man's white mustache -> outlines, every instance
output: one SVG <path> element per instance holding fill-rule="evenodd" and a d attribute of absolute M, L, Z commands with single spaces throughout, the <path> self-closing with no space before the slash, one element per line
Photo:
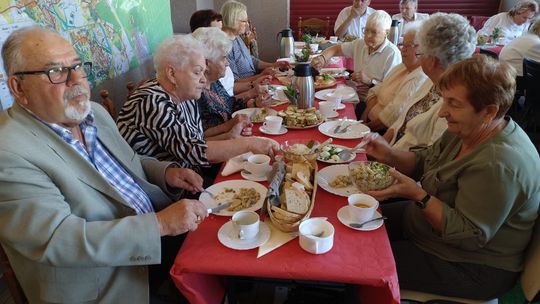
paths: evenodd
<path fill-rule="evenodd" d="M 65 92 L 64 97 L 67 100 L 69 100 L 80 95 L 86 95 L 88 98 L 89 94 L 89 89 L 88 91 L 85 87 L 78 85 L 76 86 L 75 86 L 68 91 Z"/>

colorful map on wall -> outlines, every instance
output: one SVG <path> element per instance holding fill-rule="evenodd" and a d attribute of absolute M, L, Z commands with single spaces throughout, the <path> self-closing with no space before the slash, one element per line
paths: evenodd
<path fill-rule="evenodd" d="M 139 66 L 144 61 L 150 57 L 159 43 L 173 34 L 169 0 L 0 0 L 0 46 L 12 31 L 30 25 L 37 24 L 55 29 L 72 42 L 83 61 L 93 61 L 93 75 L 89 79 L 93 86 Z M 0 109 L 4 109 L 12 105 L 12 98 L 6 85 L 3 64 L 0 57 Z"/>

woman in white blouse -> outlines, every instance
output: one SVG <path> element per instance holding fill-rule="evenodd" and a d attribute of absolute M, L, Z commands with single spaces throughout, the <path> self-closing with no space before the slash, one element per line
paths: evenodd
<path fill-rule="evenodd" d="M 539 6 L 535 0 L 524 0 L 519 2 L 508 12 L 503 12 L 493 16 L 488 19 L 481 30 L 478 32 L 479 36 L 483 36 L 487 42 L 487 38 L 492 37 L 494 31 L 497 27 L 499 30 L 498 37 L 500 38 L 494 43 L 506 45 L 515 38 L 520 36 L 526 32 L 531 21 L 538 12 Z"/>
<path fill-rule="evenodd" d="M 523 59 L 526 58 L 540 62 L 540 18 L 537 18 L 535 22 L 531 26 L 528 33 L 515 39 L 503 48 L 498 58 L 502 61 L 505 61 L 512 65 L 516 70 L 518 76 L 523 76 Z"/>

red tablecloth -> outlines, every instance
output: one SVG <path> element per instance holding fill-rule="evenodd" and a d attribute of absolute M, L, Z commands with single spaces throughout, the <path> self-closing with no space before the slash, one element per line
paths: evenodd
<path fill-rule="evenodd" d="M 502 45 L 494 45 L 492 46 L 488 46 L 476 47 L 475 52 L 476 53 L 480 53 L 480 48 L 482 48 L 493 52 L 497 54 L 499 56 L 502 49 L 504 46 Z"/>
<path fill-rule="evenodd" d="M 400 303 L 398 280 L 393 256 L 384 226 L 374 231 L 366 232 L 353 230 L 341 224 L 337 218 L 337 210 L 347 204 L 347 199 L 327 192 L 319 187 L 316 194 L 315 205 L 311 216 L 325 216 L 335 227 L 334 247 L 327 253 L 322 255 L 313 255 L 301 249 L 297 238 L 257 259 L 257 249 L 239 251 L 230 249 L 222 245 L 217 238 L 217 232 L 230 218 L 212 215 L 202 223 L 196 231 L 189 232 L 170 272 L 177 287 L 191 303 L 221 303 L 225 292 L 223 276 L 238 276 L 325 281 L 355 284 L 359 286 L 359 297 L 363 303 Z M 303 138 L 324 141 L 327 137 L 319 132 L 317 128 L 299 130 L 290 130 L 285 135 L 271 136 L 279 142 L 292 138 Z M 353 105 L 347 104 L 346 109 L 339 111 L 341 116 L 355 117 Z M 360 141 L 335 139 L 334 143 L 352 147 Z M 225 177 L 219 175 L 216 182 L 232 179 L 242 179 L 239 173 Z M 261 135 L 256 124 L 253 135 Z M 359 154 L 356 159 L 365 159 L 365 154 Z M 326 166 L 319 162 L 319 168 Z"/>

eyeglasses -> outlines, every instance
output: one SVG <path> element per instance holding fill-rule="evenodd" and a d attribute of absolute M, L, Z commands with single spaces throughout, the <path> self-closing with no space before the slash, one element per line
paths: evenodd
<path fill-rule="evenodd" d="M 413 48 L 413 49 L 418 47 L 420 45 L 412 43 L 410 44 L 402 44 L 401 47 L 402 49 Z"/>
<path fill-rule="evenodd" d="M 372 36 L 376 36 L 381 33 L 381 31 L 377 31 L 372 29 L 364 28 L 363 27 L 362 31 L 366 37 L 367 36 L 369 35 Z"/>
<path fill-rule="evenodd" d="M 32 75 L 43 74 L 47 75 L 49 81 L 53 84 L 59 84 L 64 83 L 70 80 L 72 71 L 77 71 L 81 72 L 83 78 L 87 78 L 92 72 L 92 62 L 86 62 L 82 63 L 78 63 L 72 66 L 68 67 L 56 67 L 45 70 L 37 71 L 23 71 L 12 74 L 17 76 L 28 75 Z"/>

